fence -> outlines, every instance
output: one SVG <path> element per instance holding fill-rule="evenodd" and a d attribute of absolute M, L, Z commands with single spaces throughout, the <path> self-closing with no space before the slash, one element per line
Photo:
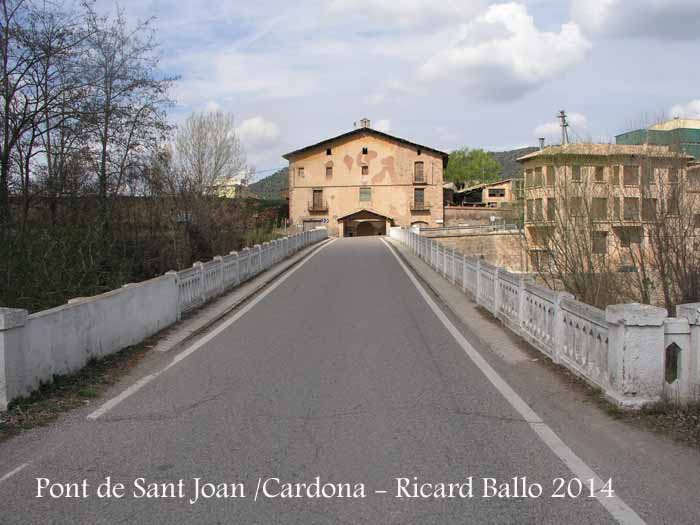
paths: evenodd
<path fill-rule="evenodd" d="M 555 291 L 535 283 L 528 275 L 512 273 L 482 260 L 459 253 L 413 231 L 392 227 L 389 236 L 407 245 L 409 249 L 452 283 L 471 295 L 477 303 L 489 311 L 507 327 L 552 359 L 601 389 L 609 400 L 621 406 L 635 407 L 664 398 L 681 403 L 697 400 L 700 389 L 700 303 L 680 305 L 675 318 L 668 318 L 665 309 L 635 303 L 610 306 L 604 311 L 575 300 L 570 293 Z"/>
<path fill-rule="evenodd" d="M 205 263 L 196 263 L 190 268 L 178 272 L 172 271 L 154 279 L 125 286 L 94 297 L 73 299 L 65 305 L 29 315 L 27 310 L 0 308 L 0 410 L 6 409 L 9 402 L 30 392 L 57 375 L 73 372 L 83 367 L 89 359 L 104 356 L 141 341 L 177 321 L 184 314 L 235 287 L 303 248 L 327 238 L 326 229 L 317 229 L 300 233 L 214 259 Z"/>

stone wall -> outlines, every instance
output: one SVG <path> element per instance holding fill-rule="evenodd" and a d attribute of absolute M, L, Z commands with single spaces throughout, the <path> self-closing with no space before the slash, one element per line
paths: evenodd
<path fill-rule="evenodd" d="M 518 213 L 516 209 L 510 208 L 483 208 L 456 206 L 446 206 L 444 209 L 444 226 L 471 225 L 486 225 L 491 224 L 491 217 L 495 217 L 496 222 L 514 223 L 518 218 Z"/>
<path fill-rule="evenodd" d="M 444 246 L 455 249 L 461 253 L 480 258 L 492 264 L 506 268 L 511 271 L 521 272 L 528 271 L 526 254 L 520 232 L 515 231 L 475 233 L 467 230 L 450 230 L 450 233 L 441 233 L 434 231 L 425 233 L 425 236 L 434 239 Z"/>

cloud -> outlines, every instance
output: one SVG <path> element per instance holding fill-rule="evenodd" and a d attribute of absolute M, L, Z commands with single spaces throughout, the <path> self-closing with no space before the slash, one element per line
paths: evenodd
<path fill-rule="evenodd" d="M 587 32 L 616 37 L 647 37 L 676 40 L 700 38 L 700 31 L 698 31 L 698 20 L 700 16 L 700 1 L 693 0 L 572 0 L 571 9 L 571 17 Z"/>
<path fill-rule="evenodd" d="M 257 116 L 244 120 L 236 129 L 237 134 L 243 145 L 249 148 L 257 148 L 270 146 L 274 144 L 278 141 L 280 134 L 279 126 L 275 123 L 267 120 L 261 116 Z"/>
<path fill-rule="evenodd" d="M 454 77 L 472 94 L 478 97 L 499 100 L 516 99 L 527 91 L 536 88 L 542 83 L 581 61 L 591 46 L 575 23 L 563 24 L 559 33 L 541 32 L 536 28 L 533 18 L 528 14 L 526 6 L 515 3 L 492 5 L 474 20 L 464 26 L 460 40 L 455 44 L 435 54 L 418 69 L 418 77 L 425 81 L 447 80 Z"/>
<path fill-rule="evenodd" d="M 429 23 L 457 18 L 464 19 L 474 15 L 482 5 L 482 0 L 331 0 L 328 6 L 328 11 L 333 14 L 348 15 L 360 15 L 370 20 L 374 19 L 381 23 L 390 22 L 394 25 L 405 26 L 424 26 Z"/>
<path fill-rule="evenodd" d="M 700 99 L 696 99 L 684 104 L 674 105 L 670 110 L 671 117 L 677 117 L 691 119 L 700 119 Z"/>
<path fill-rule="evenodd" d="M 548 143 L 561 143 L 561 129 L 559 120 L 555 120 L 541 124 L 535 127 L 532 134 L 537 138 L 544 137 Z M 579 113 L 568 113 L 569 133 L 570 139 L 574 141 L 578 138 L 583 138 L 583 136 L 588 134 L 588 122 L 586 117 Z"/>
<path fill-rule="evenodd" d="M 382 119 L 373 123 L 372 127 L 377 130 L 385 133 L 389 133 L 391 129 L 391 121 L 388 119 Z"/>

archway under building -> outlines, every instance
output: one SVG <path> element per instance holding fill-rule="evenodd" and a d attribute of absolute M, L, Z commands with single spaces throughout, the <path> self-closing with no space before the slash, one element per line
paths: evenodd
<path fill-rule="evenodd" d="M 338 218 L 338 222 L 342 227 L 343 237 L 349 237 L 372 236 L 386 235 L 389 227 L 393 226 L 393 219 L 366 209 Z"/>

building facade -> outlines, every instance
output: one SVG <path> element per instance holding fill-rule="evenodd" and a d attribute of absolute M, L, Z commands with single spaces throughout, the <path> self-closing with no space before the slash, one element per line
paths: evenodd
<path fill-rule="evenodd" d="M 576 245 L 570 252 L 589 250 L 594 257 L 607 256 L 608 267 L 620 271 L 635 271 L 634 251 L 629 248 L 643 249 L 651 225 L 684 214 L 695 214 L 699 226 L 700 187 L 687 177 L 686 170 L 690 157 L 663 146 L 602 144 L 572 144 L 545 148 L 519 158 L 524 167 L 524 225 L 530 263 L 534 269 L 550 263 L 551 249 L 550 242 L 557 242 L 559 254 L 566 250 L 560 245 L 567 244 Z M 570 257 L 584 257 L 589 254 L 582 253 Z"/>
<path fill-rule="evenodd" d="M 448 155 L 436 149 L 418 144 L 372 129 L 368 120 L 363 119 L 353 131 L 286 154 L 284 158 L 289 161 L 289 212 L 291 224 L 309 229 L 319 226 L 327 227 L 330 235 L 349 236 L 382 235 L 391 226 L 409 226 L 435 227 L 443 224 L 443 172 L 447 164 Z"/>

